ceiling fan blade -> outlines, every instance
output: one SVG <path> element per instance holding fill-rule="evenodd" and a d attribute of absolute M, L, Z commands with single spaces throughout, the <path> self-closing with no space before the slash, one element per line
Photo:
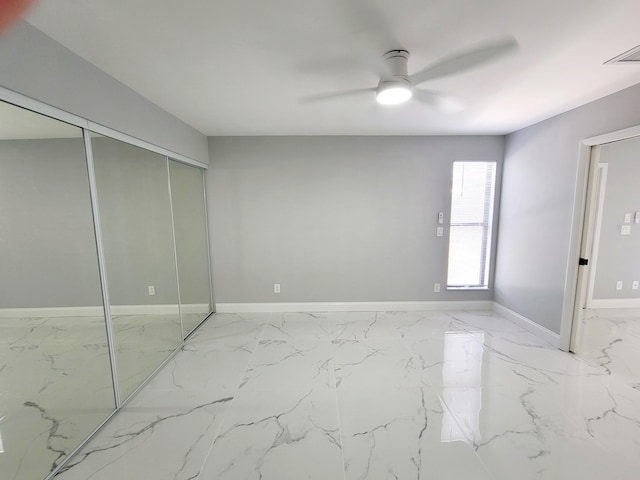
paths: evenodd
<path fill-rule="evenodd" d="M 415 88 L 413 90 L 413 98 L 438 110 L 444 113 L 450 114 L 459 113 L 465 109 L 465 105 L 462 100 L 454 96 L 445 93 Z"/>
<path fill-rule="evenodd" d="M 473 48 L 457 52 L 410 76 L 411 81 L 414 85 L 418 85 L 432 79 L 454 75 L 497 59 L 502 56 L 517 50 L 518 46 L 518 42 L 512 36 L 507 36 L 485 42 Z"/>
<path fill-rule="evenodd" d="M 301 97 L 298 100 L 299 103 L 311 103 L 337 99 L 348 97 L 352 97 L 357 96 L 368 93 L 372 93 L 376 91 L 376 88 L 353 89 L 331 92 L 320 94 L 309 95 Z"/>

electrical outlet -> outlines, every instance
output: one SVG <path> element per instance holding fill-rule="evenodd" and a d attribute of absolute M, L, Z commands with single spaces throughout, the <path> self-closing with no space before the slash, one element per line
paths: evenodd
<path fill-rule="evenodd" d="M 436 236 L 438 237 L 442 237 L 444 232 L 443 227 L 437 227 L 436 232 Z"/>
<path fill-rule="evenodd" d="M 629 225 L 623 225 L 620 230 L 620 234 L 623 235 L 630 235 L 631 233 L 631 226 Z"/>
<path fill-rule="evenodd" d="M 275 283 L 274 286 L 274 293 L 279 294 L 281 291 L 281 285 L 279 283 Z"/>
<path fill-rule="evenodd" d="M 636 281 L 633 281 L 632 286 L 632 290 L 638 290 L 640 285 L 640 283 L 637 279 Z"/>
<path fill-rule="evenodd" d="M 632 217 L 631 213 L 625 213 L 624 216 L 624 223 L 631 223 L 631 217 Z"/>
<path fill-rule="evenodd" d="M 151 285 L 149 286 L 148 287 L 148 295 L 152 296 L 156 294 L 155 291 L 155 286 Z"/>
<path fill-rule="evenodd" d="M 623 282 L 621 281 L 617 281 L 616 284 L 616 290 L 622 290 L 623 286 Z"/>
<path fill-rule="evenodd" d="M 434 287 L 433 289 L 434 293 L 440 293 L 440 287 L 441 287 L 440 283 L 434 283 Z"/>

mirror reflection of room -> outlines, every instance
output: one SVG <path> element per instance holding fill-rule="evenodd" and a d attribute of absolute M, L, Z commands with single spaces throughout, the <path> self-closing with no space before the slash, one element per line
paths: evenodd
<path fill-rule="evenodd" d="M 171 160 L 167 156 L 83 129 L 16 106 L 0 102 L 0 388 L 0 477 L 37 480 L 53 476 L 62 464 L 179 349 L 183 341 L 212 311 L 203 170 Z"/>
<path fill-rule="evenodd" d="M 96 187 L 104 249 L 110 307 L 113 321 L 115 350 L 119 367 L 118 376 L 121 398 L 126 399 L 182 341 L 178 294 L 166 157 L 110 138 L 93 135 L 91 141 L 96 174 Z"/>
<path fill-rule="evenodd" d="M 185 337 L 203 321 L 212 309 L 210 287 L 209 262 L 202 259 L 208 259 L 208 245 L 203 170 L 170 160 L 169 167 L 177 262 L 178 275 L 180 286 L 181 313 L 184 333 Z"/>
<path fill-rule="evenodd" d="M 0 277 L 0 430 L 3 448 L 0 458 L 1 478 L 42 479 L 51 471 L 114 410 L 115 404 L 101 291 L 82 129 L 0 102 L 0 263 L 2 270 Z"/>

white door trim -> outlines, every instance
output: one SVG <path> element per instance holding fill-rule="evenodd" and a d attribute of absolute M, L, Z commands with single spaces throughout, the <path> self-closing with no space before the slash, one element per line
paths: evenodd
<path fill-rule="evenodd" d="M 588 193 L 589 167 L 591 163 L 591 147 L 635 137 L 640 136 L 640 125 L 583 139 L 580 144 L 576 185 L 570 243 L 568 254 L 569 260 L 566 273 L 559 345 L 560 349 L 567 351 L 571 350 L 573 324 L 577 323 L 576 310 L 579 306 L 578 290 L 581 286 L 586 289 L 584 283 L 580 285 L 579 280 L 580 272 L 578 262 L 583 242 L 585 216 L 588 199 Z"/>

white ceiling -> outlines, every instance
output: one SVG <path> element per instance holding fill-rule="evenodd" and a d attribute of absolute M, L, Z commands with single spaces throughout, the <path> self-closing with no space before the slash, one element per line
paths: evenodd
<path fill-rule="evenodd" d="M 60 43 L 206 135 L 336 135 L 457 134 L 507 133 L 640 82 L 640 65 L 601 65 L 607 60 L 640 44 L 640 0 L 189 0 L 44 0 L 27 16 L 27 21 Z M 518 52 L 467 72 L 429 82 L 423 87 L 453 94 L 465 101 L 468 107 L 461 113 L 445 114 L 418 102 L 387 108 L 376 104 L 373 94 L 313 103 L 299 103 L 300 97 L 338 90 L 375 87 L 379 78 L 367 67 L 367 59 L 397 47 L 410 50 L 409 74 L 448 56 L 505 35 L 513 35 L 519 44 Z"/>

